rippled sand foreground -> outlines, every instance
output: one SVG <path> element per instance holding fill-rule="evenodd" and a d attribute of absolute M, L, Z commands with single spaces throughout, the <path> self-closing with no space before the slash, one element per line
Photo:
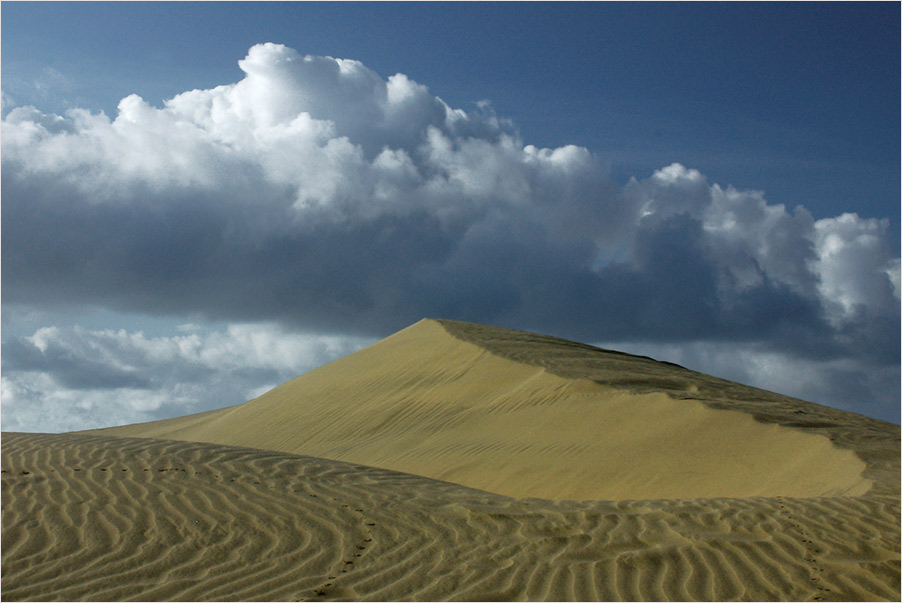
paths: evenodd
<path fill-rule="evenodd" d="M 822 600 L 899 599 L 899 497 L 858 497 L 711 499 L 658 501 L 576 502 L 513 499 L 421 477 L 314 458 L 209 444 L 75 435 L 4 434 L 2 460 L 3 508 L 3 600 L 447 600 Z"/>
<path fill-rule="evenodd" d="M 423 321 L 355 354 L 295 379 L 246 404 L 189 417 L 77 434 L 2 434 L 2 599 L 10 600 L 900 600 L 899 426 L 732 383 L 659 362 L 538 335 L 449 321 Z"/>

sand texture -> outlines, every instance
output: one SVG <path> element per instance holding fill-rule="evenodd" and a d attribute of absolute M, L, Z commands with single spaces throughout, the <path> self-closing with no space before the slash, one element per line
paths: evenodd
<path fill-rule="evenodd" d="M 563 502 L 518 500 L 416 476 L 309 457 L 210 444 L 76 435 L 4 434 L 2 455 L 3 513 L 3 600 L 445 600 L 822 600 L 899 599 L 899 497 L 723 498 L 675 501 Z"/>
<path fill-rule="evenodd" d="M 2 598 L 8 600 L 898 600 L 900 595 L 899 426 L 710 377 L 674 365 L 539 335 L 450 321 L 424 320 L 348 357 L 307 373 L 244 405 L 176 419 L 75 434 L 2 434 Z"/>

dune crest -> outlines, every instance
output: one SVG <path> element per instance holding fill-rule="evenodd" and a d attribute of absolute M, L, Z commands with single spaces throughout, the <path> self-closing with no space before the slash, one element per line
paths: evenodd
<path fill-rule="evenodd" d="M 700 391 L 715 387 L 678 367 L 550 338 L 479 325 L 425 319 L 358 352 L 296 378 L 243 405 L 187 417 L 94 431 L 98 434 L 186 440 L 257 448 L 314 456 L 407 472 L 519 498 L 604 500 L 771 496 L 808 497 L 865 494 L 874 484 L 859 453 L 836 445 L 827 435 L 800 425 L 757 418 L 753 407 L 729 405 Z M 632 363 L 629 371 L 616 368 L 618 362 Z M 566 363 L 559 361 L 565 348 Z"/>

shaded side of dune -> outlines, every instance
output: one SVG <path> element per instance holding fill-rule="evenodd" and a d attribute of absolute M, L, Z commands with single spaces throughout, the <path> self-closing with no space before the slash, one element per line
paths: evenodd
<path fill-rule="evenodd" d="M 91 436 L 2 434 L 2 600 L 793 600 L 899 600 L 899 497 L 701 499 L 690 501 L 557 502 L 513 499 L 421 477 L 338 462 L 253 449 L 184 442 Z"/>
<path fill-rule="evenodd" d="M 860 495 L 871 489 L 871 481 L 861 476 L 866 466 L 853 452 L 832 446 L 830 439 L 795 428 L 757 422 L 746 412 L 713 409 L 695 400 L 677 400 L 661 390 L 660 375 L 632 368 L 628 374 L 652 390 L 628 393 L 586 377 L 561 376 L 520 358 L 511 359 L 449 334 L 442 323 L 425 319 L 358 352 L 296 378 L 243 405 L 209 413 L 146 424 L 101 430 L 97 434 L 166 438 L 256 447 L 364 464 L 426 476 L 511 496 L 553 499 L 602 500 L 716 497 Z M 526 360 L 555 352 L 542 345 L 527 350 Z M 579 357 L 573 364 L 593 360 Z"/>
<path fill-rule="evenodd" d="M 662 362 L 646 357 L 608 350 L 551 336 L 467 322 L 436 319 L 453 336 L 487 350 L 503 358 L 538 367 L 568 379 L 586 379 L 605 386 L 637 394 L 664 393 L 675 399 L 694 400 L 716 409 L 740 411 L 751 415 L 759 422 L 793 428 L 824 436 L 837 446 L 854 452 L 867 466 L 863 475 L 873 481 L 873 492 L 898 495 L 900 491 L 900 426 L 854 413 L 786 396 L 693 371 L 672 363 Z"/>

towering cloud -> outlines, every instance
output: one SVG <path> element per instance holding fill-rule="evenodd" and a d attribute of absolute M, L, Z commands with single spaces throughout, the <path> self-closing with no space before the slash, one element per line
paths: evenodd
<path fill-rule="evenodd" d="M 496 116 L 485 102 L 467 111 L 453 108 L 401 73 L 384 79 L 357 61 L 301 55 L 283 45 L 255 45 L 239 64 L 245 75 L 238 83 L 185 92 L 156 107 L 133 95 L 121 100 L 115 118 L 78 109 L 58 117 L 27 106 L 10 109 L 2 124 L 3 303 L 15 307 L 42 307 L 58 311 L 82 305 L 158 315 L 192 316 L 229 322 L 277 321 L 294 330 L 380 336 L 428 315 L 496 323 L 592 341 L 735 345 L 808 362 L 851 363 L 854 371 L 899 369 L 899 258 L 887 242 L 887 223 L 850 214 L 816 221 L 804 208 L 769 204 L 762 193 L 712 184 L 699 172 L 676 163 L 619 187 L 604 162 L 580 146 L 542 149 L 524 143 L 513 124 Z M 9 371 L 27 371 L 37 352 L 49 363 L 48 352 L 20 340 L 5 342 L 4 353 L 27 358 Z M 870 391 L 869 396 L 898 404 L 898 392 Z"/>

